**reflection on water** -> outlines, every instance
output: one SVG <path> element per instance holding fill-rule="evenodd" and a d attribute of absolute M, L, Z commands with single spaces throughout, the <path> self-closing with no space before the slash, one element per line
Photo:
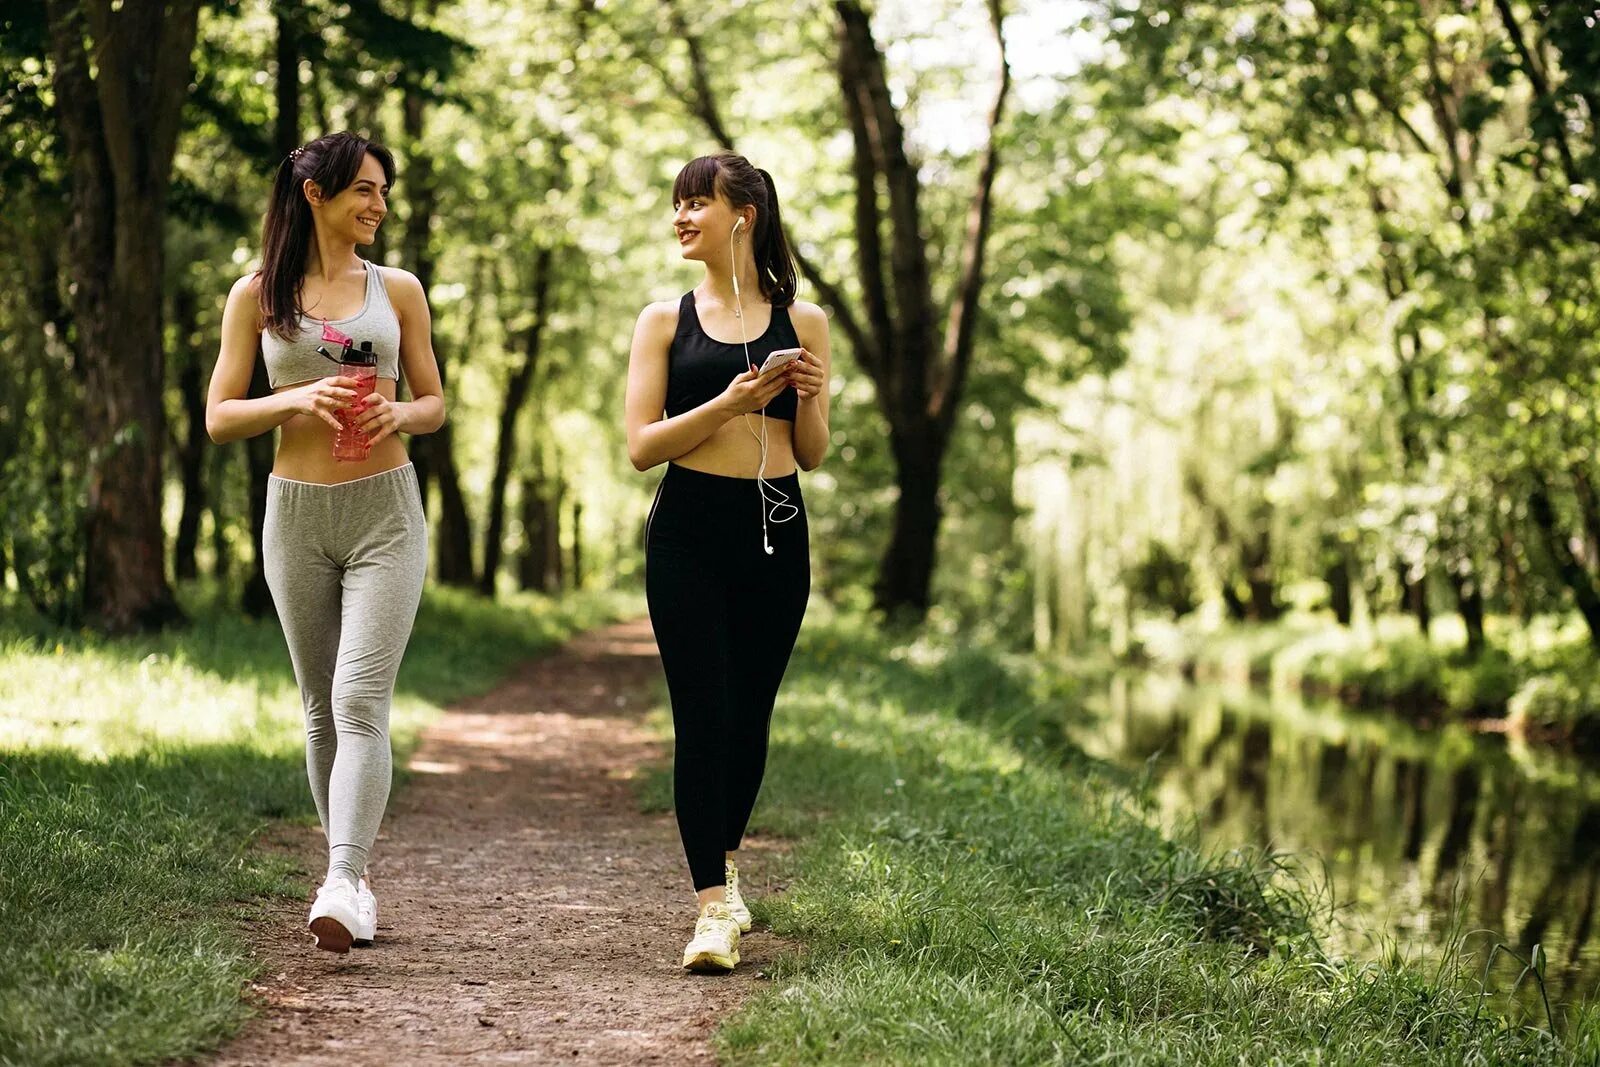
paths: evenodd
<path fill-rule="evenodd" d="M 1118 677 L 1092 706 L 1093 716 L 1072 728 L 1073 739 L 1096 756 L 1127 766 L 1149 765 L 1162 818 L 1171 829 L 1197 821 L 1203 841 L 1221 847 L 1250 843 L 1298 853 L 1319 876 L 1323 865 L 1349 929 L 1342 934 L 1348 949 L 1371 953 L 1382 936 L 1414 951 L 1448 939 L 1455 904 L 1462 929 L 1487 931 L 1470 936 L 1467 947 L 1481 953 L 1498 940 L 1523 954 L 1537 942 L 1548 955 L 1547 980 L 1553 1000 L 1600 999 L 1600 945 L 1594 931 L 1600 878 L 1600 769 L 1563 754 L 1480 736 L 1458 727 L 1422 732 L 1385 717 L 1258 691 L 1193 685 L 1165 676 Z M 1502 957 L 1493 986 L 1504 987 L 1521 967 Z"/>

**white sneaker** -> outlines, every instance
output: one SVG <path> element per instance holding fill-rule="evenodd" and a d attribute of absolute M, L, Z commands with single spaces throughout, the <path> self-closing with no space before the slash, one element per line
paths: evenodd
<path fill-rule="evenodd" d="M 310 914 L 308 926 L 316 941 L 316 947 L 341 954 L 347 953 L 359 926 L 359 911 L 356 888 L 344 877 L 334 877 L 318 889 Z"/>
<path fill-rule="evenodd" d="M 699 972 L 729 972 L 740 962 L 738 948 L 740 937 L 739 927 L 725 903 L 713 901 L 704 906 L 697 921 L 694 936 L 686 947 L 682 964 L 684 968 Z"/>
<path fill-rule="evenodd" d="M 357 884 L 357 908 L 358 914 L 357 925 L 352 944 L 359 946 L 370 946 L 374 939 L 377 926 L 377 902 L 367 883 L 366 878 L 361 878 Z"/>
<path fill-rule="evenodd" d="M 738 870 L 732 859 L 725 861 L 725 901 L 732 916 L 737 923 L 741 932 L 749 932 L 752 926 L 752 917 L 740 893 Z"/>

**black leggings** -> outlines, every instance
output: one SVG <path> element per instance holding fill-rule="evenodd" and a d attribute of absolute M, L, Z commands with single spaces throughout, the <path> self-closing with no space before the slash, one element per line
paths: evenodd
<path fill-rule="evenodd" d="M 646 590 L 651 619 L 667 679 L 675 729 L 674 802 L 681 836 L 696 891 L 724 884 L 724 852 L 738 849 L 757 797 L 765 767 L 769 728 L 774 701 L 804 616 L 810 589 L 808 529 L 796 474 L 769 480 L 799 511 L 787 521 L 768 526 L 772 555 L 764 552 L 759 491 L 755 480 L 714 475 L 670 464 L 658 490 L 646 529 Z"/>

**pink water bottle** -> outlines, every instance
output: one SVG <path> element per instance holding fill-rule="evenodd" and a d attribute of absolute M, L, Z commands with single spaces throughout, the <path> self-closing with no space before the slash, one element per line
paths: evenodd
<path fill-rule="evenodd" d="M 333 456 L 338 461 L 358 462 L 369 459 L 371 444 L 368 434 L 356 428 L 355 421 L 362 413 L 361 402 L 376 389 L 376 358 L 371 341 L 363 341 L 359 348 L 346 348 L 340 361 L 340 375 L 355 380 L 356 400 L 348 407 L 339 410 L 336 414 L 342 428 L 334 434 Z"/>

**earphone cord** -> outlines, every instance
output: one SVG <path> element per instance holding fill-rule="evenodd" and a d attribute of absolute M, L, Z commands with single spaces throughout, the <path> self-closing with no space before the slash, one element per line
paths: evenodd
<path fill-rule="evenodd" d="M 760 459 L 756 479 L 761 505 L 764 550 L 770 555 L 773 551 L 768 536 L 768 522 L 775 524 L 788 521 L 799 514 L 799 508 L 790 504 L 787 494 L 766 482 L 764 474 L 769 448 L 764 404 L 761 410 L 761 425 L 759 435 L 750 427 L 748 411 L 742 417 L 747 429 L 760 445 Z M 749 354 L 747 333 L 742 312 L 742 304 L 732 241 L 730 243 L 730 263 L 737 318 L 740 326 L 741 340 L 747 366 L 754 367 Z M 779 517 L 779 511 L 788 507 L 788 512 Z"/>

